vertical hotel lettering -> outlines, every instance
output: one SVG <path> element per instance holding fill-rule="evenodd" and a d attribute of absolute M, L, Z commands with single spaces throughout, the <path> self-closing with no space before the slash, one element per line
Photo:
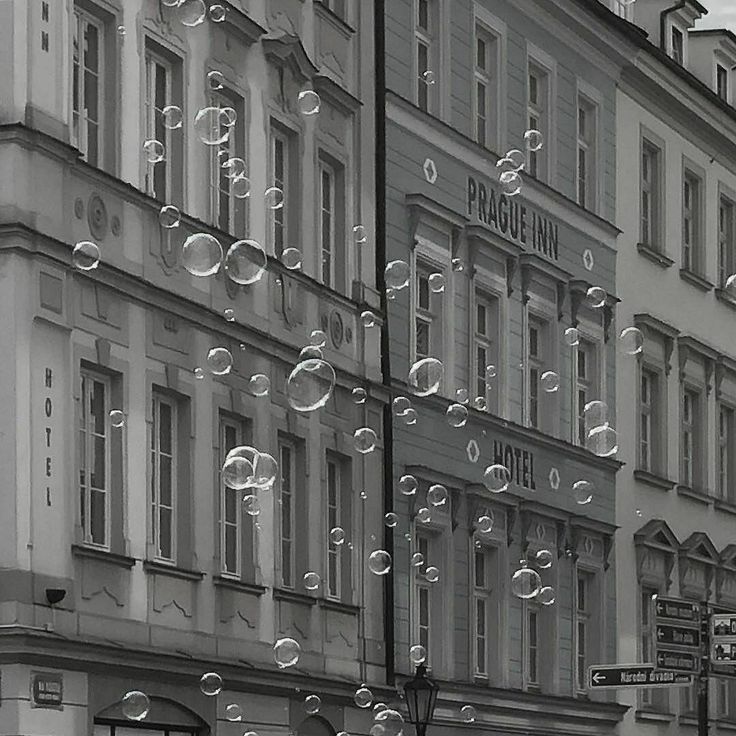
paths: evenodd
<path fill-rule="evenodd" d="M 46 495 L 46 502 L 47 506 L 51 506 L 51 498 L 50 487 L 52 475 L 51 441 L 52 435 L 52 427 L 50 425 L 53 409 L 52 397 L 48 394 L 53 386 L 53 374 L 52 369 L 47 367 L 45 370 L 45 379 L 44 379 L 46 394 L 44 401 L 44 408 L 45 426 L 44 430 L 46 454 L 44 471 L 45 473 Z"/>
<path fill-rule="evenodd" d="M 523 204 L 517 197 L 509 197 L 504 194 L 498 194 L 494 188 L 478 181 L 473 176 L 468 176 L 467 193 L 467 212 L 470 217 L 475 213 L 479 222 L 488 226 L 495 232 L 513 241 L 538 252 L 556 262 L 559 258 L 558 224 Z"/>

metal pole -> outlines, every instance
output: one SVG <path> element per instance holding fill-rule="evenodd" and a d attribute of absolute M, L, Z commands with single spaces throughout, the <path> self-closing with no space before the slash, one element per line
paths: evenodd
<path fill-rule="evenodd" d="M 709 736 L 709 671 L 710 649 L 710 618 L 707 602 L 702 602 L 700 608 L 701 642 L 701 667 L 698 682 L 698 736 Z"/>

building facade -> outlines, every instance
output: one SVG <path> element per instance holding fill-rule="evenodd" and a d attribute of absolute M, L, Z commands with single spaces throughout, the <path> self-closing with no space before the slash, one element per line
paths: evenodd
<path fill-rule="evenodd" d="M 235 0 L 215 5 L 189 0 L 177 8 L 156 0 L 19 1 L 2 3 L 3 74 L 0 110 L 0 157 L 4 171 L 0 244 L 5 345 L 0 362 L 4 407 L 0 445 L 5 486 L 0 498 L 0 733 L 99 736 L 264 733 L 367 733 L 371 714 L 352 703 L 356 685 L 365 681 L 382 700 L 387 671 L 382 578 L 368 572 L 367 559 L 383 529 L 382 469 L 383 405 L 377 331 L 364 328 L 358 315 L 376 308 L 374 224 L 373 3 L 344 0 Z M 224 248 L 246 236 L 263 244 L 269 256 L 262 278 L 240 286 L 223 273 L 196 277 L 186 267 L 182 243 L 195 232 L 215 236 Z M 336 372 L 335 391 L 321 412 L 296 412 L 283 387 L 314 330 L 326 332 L 325 356 Z M 244 443 L 271 454 L 279 465 L 274 484 L 245 505 L 222 481 L 220 471 L 227 449 Z M 207 105 L 235 110 L 230 132 L 216 144 L 194 118 Z M 120 699 L 131 689 L 147 693 L 151 711 L 140 723 L 124 718 Z M 272 646 L 284 636 L 300 643 L 302 656 L 294 667 L 278 668 Z M 376 432 L 379 448 L 366 457 L 353 451 L 353 431 L 366 425 Z M 99 247 L 99 267 L 73 260 L 72 247 L 89 240 Z M 226 347 L 234 359 L 231 371 L 208 370 L 208 351 Z M 247 180 L 228 181 L 219 163 L 225 158 L 244 158 Z M 225 684 L 217 698 L 202 694 L 198 680 L 207 671 L 219 673 Z M 182 212 L 179 227 L 164 227 L 160 209 L 171 204 Z M 313 693 L 323 700 L 319 713 L 307 713 L 303 699 Z M 322 578 L 317 590 L 307 590 L 302 576 L 310 570 Z M 344 545 L 327 541 L 332 527 L 344 529 Z M 267 200 L 266 189 L 280 189 L 284 204 Z M 369 235 L 355 245 L 352 231 L 360 225 Z M 365 388 L 365 403 L 353 402 L 353 388 Z M 322 104 L 304 109 L 301 91 Z"/>
<path fill-rule="evenodd" d="M 632 8 L 630 35 L 639 48 L 621 77 L 617 105 L 617 223 L 621 230 L 617 262 L 618 328 L 637 327 L 643 334 L 643 349 L 634 355 L 619 351 L 616 373 L 620 458 L 625 464 L 617 478 L 617 539 L 619 660 L 623 662 L 657 662 L 651 595 L 668 595 L 711 604 L 712 610 L 734 610 L 734 414 L 736 383 L 734 344 L 734 297 L 727 278 L 734 273 L 734 208 L 736 185 L 734 82 L 736 38 L 727 30 L 697 31 L 692 28 L 708 10 L 696 1 L 674 5 L 638 0 Z M 697 695 L 696 686 L 663 690 L 629 690 L 619 696 L 629 707 L 621 734 L 696 734 Z M 728 733 L 736 720 L 735 681 L 712 675 L 709 681 L 710 733 Z"/>
<path fill-rule="evenodd" d="M 616 661 L 615 546 L 615 479 L 619 464 L 601 444 L 589 444 L 584 407 L 593 400 L 608 406 L 608 440 L 615 425 L 616 245 L 616 79 L 629 54 L 629 41 L 608 29 L 584 2 L 524 3 L 409 0 L 386 3 L 387 143 L 386 206 L 389 345 L 394 399 L 393 437 L 394 505 L 410 535 L 395 538 L 395 656 L 397 676 L 409 676 L 417 660 L 417 644 L 425 648 L 430 673 L 442 685 L 434 722 L 450 734 L 471 721 L 475 733 L 612 733 L 624 710 L 609 697 L 588 694 L 585 679 L 589 664 Z M 519 194 L 504 193 L 495 162 L 513 147 L 527 154 Z M 409 375 L 416 362 L 430 358 L 442 361 L 442 377 L 426 372 Z M 540 150 L 525 150 L 524 132 L 539 129 L 545 142 Z M 498 469 L 489 477 L 484 470 L 495 463 L 507 467 L 508 488 L 497 485 Z M 395 277 L 393 260 L 410 264 L 408 286 Z M 538 574 L 545 592 L 535 596 L 522 586 Z M 578 481 L 589 482 L 590 497 L 580 497 Z M 524 562 L 532 572 L 517 574 Z M 425 395 L 440 380 L 438 392 Z"/>

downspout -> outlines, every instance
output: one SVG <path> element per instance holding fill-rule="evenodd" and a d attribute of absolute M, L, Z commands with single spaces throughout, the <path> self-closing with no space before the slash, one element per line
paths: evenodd
<path fill-rule="evenodd" d="M 391 384 L 389 324 L 384 272 L 386 259 L 386 97 L 385 56 L 385 0 L 374 0 L 375 131 L 375 242 L 376 264 L 375 284 L 380 296 L 381 311 L 384 316 L 384 323 L 381 330 L 381 364 L 382 382 L 390 396 Z M 384 628 L 386 681 L 389 686 L 394 685 L 394 576 L 396 568 L 394 562 L 390 573 L 384 577 Z M 383 496 L 384 514 L 393 510 L 393 434 L 391 401 L 383 406 L 384 449 L 383 454 Z M 394 560 L 393 530 L 384 525 L 384 548 Z"/>
<path fill-rule="evenodd" d="M 660 14 L 660 44 L 659 42 L 660 49 L 666 52 L 666 36 L 665 32 L 666 28 L 666 20 L 668 15 L 685 7 L 687 3 L 687 0 L 681 0 L 673 6 L 664 10 Z"/>

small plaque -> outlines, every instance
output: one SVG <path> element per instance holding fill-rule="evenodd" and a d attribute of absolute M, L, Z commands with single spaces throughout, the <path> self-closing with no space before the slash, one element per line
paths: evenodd
<path fill-rule="evenodd" d="M 37 708 L 62 709 L 63 703 L 63 675 L 59 673 L 37 672 L 31 672 L 31 697 L 32 707 Z"/>

